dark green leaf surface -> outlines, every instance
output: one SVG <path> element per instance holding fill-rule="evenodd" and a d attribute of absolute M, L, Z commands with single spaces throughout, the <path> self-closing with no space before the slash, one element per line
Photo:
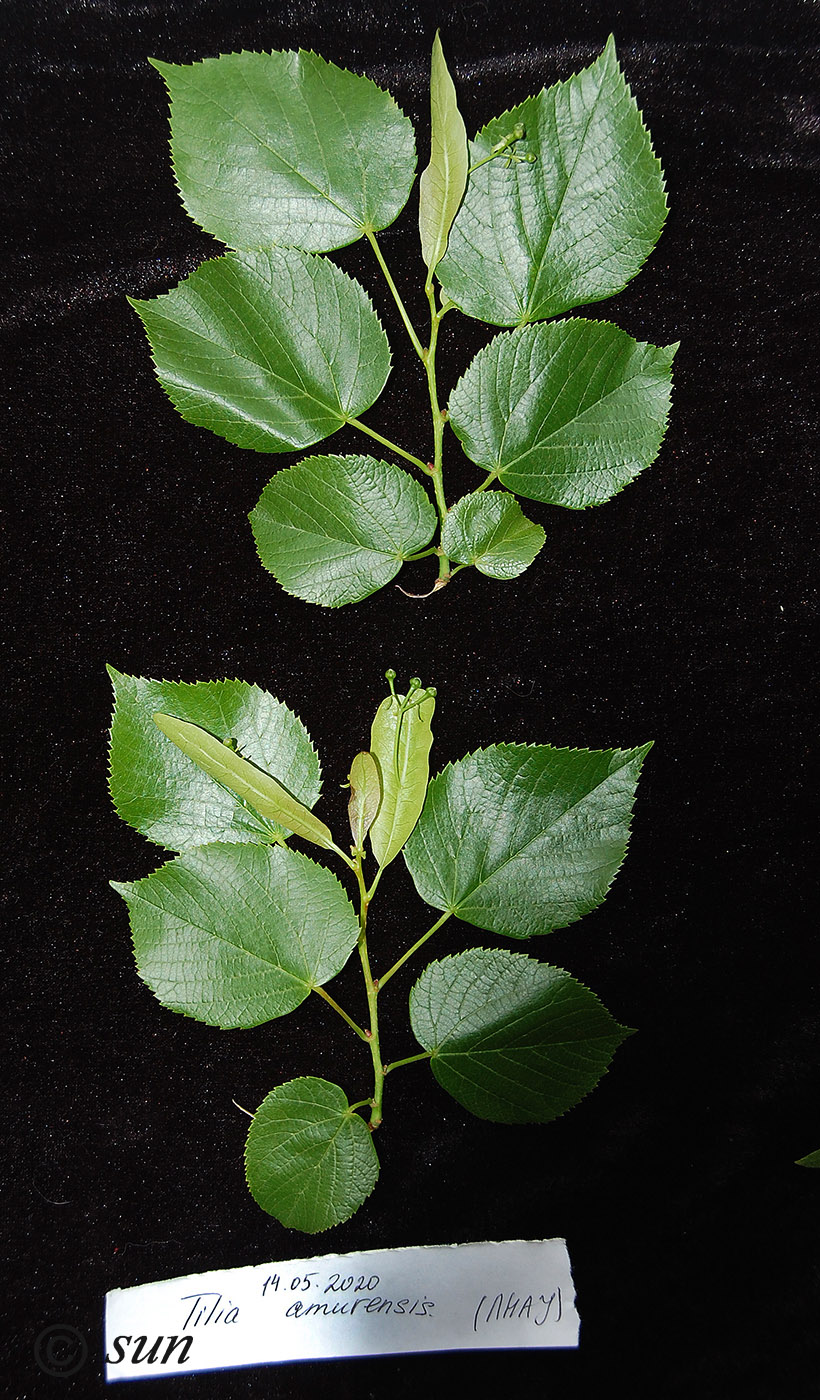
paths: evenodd
<path fill-rule="evenodd" d="M 458 109 L 455 88 L 447 67 L 438 32 L 433 45 L 431 68 L 431 147 L 430 162 L 420 177 L 419 198 L 419 226 L 423 259 L 431 275 L 446 251 L 449 232 L 465 191 L 469 164 L 465 125 Z"/>
<path fill-rule="evenodd" d="M 820 1149 L 796 1160 L 796 1164 L 804 1167 L 815 1168 L 820 1168 Z"/>
<path fill-rule="evenodd" d="M 183 66 L 152 61 L 166 82 L 171 99 L 172 156 L 179 189 L 186 209 L 203 228 L 234 248 L 258 248 L 278 243 L 315 251 L 335 249 L 392 223 L 407 200 L 415 173 L 415 146 L 412 126 L 389 95 L 367 80 L 302 49 L 298 52 L 235 53 Z"/>
<path fill-rule="evenodd" d="M 290 848 L 213 844 L 184 853 L 146 878 L 130 883 L 113 883 L 129 904 L 135 955 L 139 974 L 166 1008 L 222 1028 L 253 1027 L 294 1010 L 312 990 L 340 972 L 357 942 L 358 922 L 353 908 L 334 874 Z"/>
<path fill-rule="evenodd" d="M 453 392 L 449 406 L 450 421 L 467 454 L 477 465 L 497 474 L 502 484 L 523 497 L 577 509 L 599 504 L 617 493 L 656 458 L 665 432 L 671 396 L 671 366 L 677 345 L 661 348 L 636 341 L 610 323 L 576 319 L 500 334 L 477 355 Z"/>
<path fill-rule="evenodd" d="M 521 574 L 534 560 L 546 538 L 543 528 L 527 519 L 514 496 L 503 492 L 487 491 L 466 496 L 455 503 L 448 512 L 442 535 L 442 546 L 449 558 L 455 562 L 473 565 L 483 574 L 499 579 L 512 579 Z"/>
<path fill-rule="evenodd" d="M 334 843 L 330 829 L 306 807 L 300 803 L 274 778 L 246 760 L 231 747 L 199 726 L 158 712 L 153 718 L 158 728 L 207 774 L 236 795 L 266 820 L 325 849 L 331 849 Z"/>
<path fill-rule="evenodd" d="M 371 728 L 371 751 L 378 764 L 382 795 L 380 807 L 368 834 L 379 866 L 385 866 L 398 855 L 414 828 L 424 805 L 429 773 L 429 754 L 432 743 L 431 724 L 435 706 L 434 698 L 430 697 L 408 711 L 402 709 L 402 698 L 390 695 L 379 706 Z"/>
<path fill-rule="evenodd" d="M 279 248 L 268 251 L 232 253 L 205 263 L 175 289 L 152 300 L 131 302 L 145 325 L 161 385 L 185 420 L 214 432 L 238 446 L 264 452 L 284 452 L 316 443 L 371 406 L 381 393 L 390 371 L 390 351 L 383 328 L 363 287 L 326 259 L 292 249 Z"/>
<path fill-rule="evenodd" d="M 123 819 L 149 839 L 175 851 L 219 841 L 265 843 L 290 833 L 283 827 L 264 819 L 196 766 L 157 727 L 152 716 L 158 712 L 170 713 L 205 728 L 220 739 L 235 738 L 243 755 L 259 767 L 275 774 L 284 787 L 307 808 L 313 807 L 321 791 L 319 762 L 306 729 L 290 709 L 265 691 L 245 682 L 229 680 L 191 684 L 129 677 L 109 668 L 115 696 L 110 753 L 110 791 L 117 811 Z"/>
<path fill-rule="evenodd" d="M 398 573 L 403 559 L 428 545 L 437 524 L 436 513 L 423 487 L 397 466 L 365 456 L 330 456 L 314 456 L 274 475 L 250 517 L 261 562 L 287 591 L 305 600 L 333 607 L 361 600 L 387 584 Z"/>
<path fill-rule="evenodd" d="M 531 937 L 571 923 L 602 903 L 625 854 L 635 791 L 643 759 L 651 744 L 638 749 L 597 751 L 558 749 L 547 746 L 500 745 L 479 751 L 448 767 L 430 783 L 422 816 L 405 849 L 405 858 L 419 894 L 427 903 L 479 927 L 515 938 Z"/>
<path fill-rule="evenodd" d="M 350 1218 L 373 1190 L 380 1167 L 371 1135 L 363 1119 L 351 1110 L 342 1088 L 323 1079 L 303 1076 L 280 1086 L 267 1096 L 255 1114 L 248 1134 L 245 1157 L 248 1186 L 256 1202 L 285 1226 L 311 1233 L 318 1233 Z"/>
<path fill-rule="evenodd" d="M 595 1087 L 629 1030 L 617 1023 L 593 993 L 562 970 L 540 963 L 522 954 L 476 948 L 429 965 L 410 993 L 410 1011 L 413 1030 L 421 1045 L 432 1053 L 431 1068 L 438 1082 L 461 1104 L 478 1117 L 506 1123 L 548 1122 L 566 1112 Z"/>
<path fill-rule="evenodd" d="M 624 81 L 611 38 L 598 61 L 569 80 L 547 89 L 487 124 L 469 147 L 472 167 L 482 160 L 520 124 L 526 134 L 513 150 L 536 158 L 532 163 L 497 156 L 473 171 L 438 274 L 446 295 L 470 316 L 498 325 L 517 325 L 540 320 L 614 295 L 634 277 L 658 240 L 667 212 L 662 172 L 638 110 Z"/>

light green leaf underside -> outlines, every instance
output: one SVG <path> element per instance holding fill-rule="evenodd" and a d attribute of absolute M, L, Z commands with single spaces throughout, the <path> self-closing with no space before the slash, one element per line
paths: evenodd
<path fill-rule="evenodd" d="M 431 697 L 407 712 L 402 712 L 400 706 L 401 697 L 388 696 L 380 705 L 372 724 L 370 750 L 378 764 L 382 795 L 380 807 L 369 833 L 372 849 L 380 867 L 388 865 L 401 850 L 414 828 L 424 805 L 429 774 L 429 754 L 432 743 L 431 723 L 436 701 Z"/>
<path fill-rule="evenodd" d="M 461 1104 L 478 1117 L 506 1123 L 548 1122 L 566 1112 L 595 1087 L 629 1030 L 616 1022 L 595 995 L 565 972 L 520 954 L 476 948 L 429 965 L 410 993 L 410 1012 L 413 1031 L 422 1046 L 432 1052 L 431 1068 L 438 1082 Z"/>
<path fill-rule="evenodd" d="M 357 942 L 359 921 L 335 875 L 290 848 L 214 844 L 186 852 L 144 879 L 129 883 L 112 883 L 128 902 L 138 972 L 166 1008 L 222 1028 L 251 1028 L 294 1010 L 313 989 L 339 973 Z"/>
<path fill-rule="evenodd" d="M 157 844 L 179 851 L 217 841 L 267 843 L 290 833 L 278 823 L 264 821 L 260 815 L 202 771 L 156 728 L 154 713 L 168 712 L 202 727 L 221 738 L 235 738 L 243 755 L 256 765 L 273 773 L 292 796 L 309 809 L 317 802 L 321 788 L 319 760 L 304 726 L 288 707 L 257 686 L 234 680 L 189 684 L 125 676 L 109 667 L 115 698 L 110 750 L 110 790 L 117 813 L 130 825 Z"/>
<path fill-rule="evenodd" d="M 460 498 L 448 511 L 442 535 L 442 547 L 452 561 L 476 566 L 480 573 L 498 579 L 512 579 L 521 574 L 534 560 L 546 538 L 543 528 L 527 519 L 515 497 L 503 492 L 488 491 Z"/>
<path fill-rule="evenodd" d="M 455 88 L 447 67 L 438 33 L 434 40 L 431 65 L 431 147 L 430 162 L 420 177 L 419 196 L 419 227 L 423 259 L 431 274 L 446 251 L 449 232 L 466 188 L 469 161 L 465 126 L 458 108 Z"/>
<path fill-rule="evenodd" d="M 279 243 L 318 252 L 338 248 L 357 240 L 365 229 L 381 230 L 393 222 L 407 200 L 415 173 L 414 129 L 389 94 L 365 78 L 339 68 L 312 53 L 311 52 L 235 53 L 188 65 L 173 65 L 151 60 L 165 80 L 171 99 L 172 154 L 177 182 L 185 208 L 202 227 L 233 248 L 257 248 Z"/>
<path fill-rule="evenodd" d="M 247 803 L 265 819 L 325 849 L 332 849 L 333 839 L 329 828 L 306 807 L 300 803 L 274 778 L 249 762 L 218 738 L 199 726 L 166 714 L 156 713 L 153 718 L 159 730 L 207 774 Z"/>
<path fill-rule="evenodd" d="M 820 1168 L 820 1148 L 818 1150 L 796 1160 L 796 1164 L 804 1167 L 813 1168 Z"/>
<path fill-rule="evenodd" d="M 493 159 L 472 172 L 438 275 L 446 295 L 468 315 L 497 325 L 519 325 L 555 316 L 566 310 L 598 301 L 617 293 L 637 274 L 659 237 L 667 212 L 663 175 L 637 107 L 624 80 L 611 38 L 597 61 L 575 76 L 539 93 L 486 125 L 469 147 L 473 167 L 520 123 L 526 135 L 514 150 L 537 157 L 533 163 Z"/>
<path fill-rule="evenodd" d="M 516 938 L 525 938 L 568 925 L 601 904 L 625 855 L 634 796 L 642 762 L 651 744 L 631 750 L 575 750 L 504 744 L 481 750 L 449 766 L 430 783 L 423 814 L 405 849 L 405 858 L 419 895 L 429 904 L 478 927 Z"/>
<path fill-rule="evenodd" d="M 255 1114 L 248 1134 L 245 1157 L 247 1184 L 257 1204 L 287 1227 L 315 1234 L 351 1218 L 374 1188 L 380 1168 L 371 1134 L 362 1118 L 350 1109 L 345 1093 L 338 1086 L 320 1078 L 302 1077 L 279 1086 L 267 1096 Z"/>
<path fill-rule="evenodd" d="M 351 833 L 354 843 L 359 849 L 363 848 L 364 840 L 377 814 L 381 801 L 381 782 L 377 763 L 371 753 L 364 751 L 354 757 L 349 776 L 350 794 L 348 811 Z"/>
<path fill-rule="evenodd" d="M 502 484 L 523 497 L 577 509 L 601 503 L 616 494 L 656 458 L 666 429 L 671 395 L 671 366 L 677 345 L 661 348 L 636 341 L 610 323 L 574 319 L 500 334 L 477 354 L 450 397 L 450 421 L 468 457 L 482 468 L 498 473 Z"/>
<path fill-rule="evenodd" d="M 250 517 L 260 560 L 285 590 L 307 601 L 333 607 L 362 600 L 392 580 L 405 557 L 427 546 L 437 526 L 436 513 L 423 487 L 397 466 L 365 456 L 313 456 L 276 475 L 270 480 Z"/>
<path fill-rule="evenodd" d="M 382 326 L 363 287 L 326 259 L 285 247 L 265 251 L 232 253 L 205 263 L 179 286 L 151 301 L 130 301 L 144 323 L 161 385 L 183 417 L 239 446 L 263 452 L 280 452 L 307 447 L 331 434 L 372 405 L 384 388 L 390 369 L 390 351 Z"/>

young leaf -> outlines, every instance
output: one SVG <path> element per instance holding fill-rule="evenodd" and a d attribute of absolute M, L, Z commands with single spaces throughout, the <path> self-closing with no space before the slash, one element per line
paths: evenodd
<path fill-rule="evenodd" d="M 429 694 L 418 704 L 407 706 L 414 696 L 412 690 L 408 696 L 389 695 L 380 705 L 372 724 L 370 749 L 378 765 L 383 799 L 369 833 L 372 849 L 380 867 L 388 865 L 401 850 L 414 828 L 424 805 L 429 773 L 429 753 L 432 742 L 431 722 L 435 706 L 435 697 Z"/>
<path fill-rule="evenodd" d="M 161 385 L 184 418 L 197 426 L 205 427 L 238 446 L 264 452 L 280 452 L 312 445 L 331 434 L 376 402 L 390 371 L 390 350 L 382 327 L 364 288 L 328 260 L 292 249 L 281 248 L 267 251 L 231 253 L 203 264 L 175 289 L 150 301 L 130 301 L 145 325 Z"/>
<path fill-rule="evenodd" d="M 667 214 L 662 171 L 636 105 L 625 82 L 610 38 L 601 56 L 589 68 L 528 100 L 483 127 L 470 147 L 472 173 L 438 275 L 446 295 L 468 315 L 498 325 L 522 325 L 612 296 L 637 274 L 658 239 Z M 523 137 L 511 142 L 511 134 L 523 128 Z M 505 150 L 492 155 L 500 143 Z"/>
<path fill-rule="evenodd" d="M 436 528 L 437 515 L 423 487 L 395 465 L 363 456 L 314 456 L 274 475 L 250 516 L 260 560 L 286 591 L 305 600 L 333 607 L 359 601 L 390 582 L 399 570 L 405 557 L 427 546 Z"/>
<path fill-rule="evenodd" d="M 449 417 L 468 457 L 481 467 L 496 473 L 504 486 L 524 497 L 577 509 L 601 503 L 617 493 L 655 459 L 665 433 L 671 395 L 671 366 L 677 345 L 661 348 L 637 342 L 610 323 L 576 319 L 499 334 L 476 356 L 450 396 Z"/>
<path fill-rule="evenodd" d="M 455 562 L 475 566 L 482 574 L 499 579 L 511 579 L 517 577 L 531 564 L 542 547 L 546 537 L 543 528 L 527 519 L 515 497 L 504 492 L 487 491 L 466 496 L 455 503 L 448 512 L 442 534 L 442 547 L 449 558 Z"/>
<path fill-rule="evenodd" d="M 325 849 L 332 849 L 334 842 L 329 828 L 306 807 L 295 799 L 276 779 L 249 762 L 222 741 L 198 725 L 157 712 L 153 717 L 156 725 L 182 752 L 207 774 L 235 794 L 264 818 Z"/>
<path fill-rule="evenodd" d="M 243 754 L 254 764 L 276 773 L 279 781 L 297 801 L 310 809 L 318 799 L 321 787 L 319 761 L 305 727 L 289 708 L 262 689 L 239 680 L 187 684 L 126 676 L 109 667 L 115 698 L 110 747 L 110 790 L 117 813 L 130 825 L 157 844 L 179 851 L 217 841 L 265 843 L 290 834 L 290 828 L 267 821 L 194 765 L 160 733 L 152 717 L 158 712 L 170 712 L 225 738 L 234 738 Z"/>
<path fill-rule="evenodd" d="M 366 751 L 358 753 L 353 761 L 349 776 L 351 794 L 348 805 L 348 810 L 351 832 L 354 844 L 360 851 L 363 847 L 365 837 L 375 819 L 381 800 L 381 785 L 378 767 L 372 754 Z"/>
<path fill-rule="evenodd" d="M 342 1088 L 321 1078 L 301 1077 L 278 1087 L 265 1098 L 255 1115 L 248 1134 L 245 1156 L 247 1183 L 256 1203 L 286 1226 L 315 1234 L 351 1218 L 374 1188 L 380 1167 L 371 1135 L 363 1119 L 351 1109 Z"/>
<path fill-rule="evenodd" d="M 465 126 L 457 105 L 456 91 L 445 61 L 438 31 L 433 44 L 431 68 L 431 151 L 429 164 L 420 177 L 419 194 L 419 227 L 423 259 L 431 275 L 446 251 L 449 233 L 465 191 L 468 171 L 468 152 Z"/>
<path fill-rule="evenodd" d="M 172 156 L 181 196 L 186 209 L 202 227 L 233 248 L 260 248 L 276 243 L 317 251 L 339 248 L 392 223 L 407 200 L 415 172 L 414 129 L 389 94 L 365 79 L 303 50 L 298 52 L 234 53 L 184 66 L 151 61 L 165 80 L 171 99 Z"/>
<path fill-rule="evenodd" d="M 548 1122 L 565 1113 L 594 1088 L 606 1070 L 618 1045 L 632 1032 L 617 1023 L 594 994 L 563 971 L 521 954 L 475 948 L 429 965 L 409 994 L 412 1031 L 424 1048 L 432 1052 L 430 1064 L 435 1078 L 461 1105 L 480 1118 L 507 1123 Z"/>
<path fill-rule="evenodd" d="M 480 928 L 523 939 L 569 925 L 602 902 L 625 855 L 634 796 L 642 762 L 651 744 L 631 750 L 592 751 L 502 744 L 477 752 L 449 766 L 430 783 L 422 816 L 405 849 L 405 858 L 419 895 L 429 904 Z"/>
<path fill-rule="evenodd" d="M 359 930 L 355 912 L 334 874 L 289 848 L 215 844 L 188 851 L 136 883 L 112 883 L 129 904 L 135 955 L 139 974 L 166 1008 L 222 1028 L 248 1028 L 291 1012 L 317 987 L 339 973 L 356 944 Z"/>
<path fill-rule="evenodd" d="M 796 1164 L 804 1167 L 815 1168 L 820 1168 L 820 1149 L 806 1155 L 796 1160 Z"/>

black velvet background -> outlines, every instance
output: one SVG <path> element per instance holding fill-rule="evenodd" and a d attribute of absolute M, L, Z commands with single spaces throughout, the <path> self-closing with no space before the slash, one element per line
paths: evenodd
<path fill-rule="evenodd" d="M 497 1395 L 590 1397 L 618 1387 L 636 1397 L 790 1400 L 817 1394 L 820 1177 L 791 1163 L 820 1144 L 820 1024 L 816 936 L 807 918 L 808 804 L 813 423 L 817 135 L 817 8 L 809 3 L 512 5 L 403 3 L 353 4 L 6 2 L 4 202 L 12 211 L 6 307 L 7 592 L 13 653 L 4 673 L 9 874 L 21 891 L 9 908 L 3 1011 L 16 1030 L 6 1081 L 11 1167 L 2 1205 L 13 1231 L 3 1392 L 20 1400 L 102 1394 L 100 1323 L 105 1290 L 178 1274 L 336 1250 L 563 1234 L 570 1244 L 583 1329 L 578 1353 L 492 1353 L 298 1365 L 138 1383 L 137 1397 Z M 666 169 L 673 212 L 655 255 L 622 296 L 591 311 L 656 344 L 680 339 L 672 423 L 659 461 L 611 504 L 582 514 L 532 507 L 549 539 L 533 569 L 505 586 L 468 573 L 426 604 L 390 588 L 360 606 L 330 613 L 287 597 L 259 567 L 245 518 L 272 469 L 292 460 L 244 453 L 179 419 L 155 384 L 141 327 L 123 298 L 158 293 L 195 267 L 213 245 L 183 214 L 168 171 L 166 97 L 145 56 L 181 61 L 243 48 L 311 47 L 388 85 L 417 124 L 426 161 L 426 68 L 435 24 L 440 23 L 469 131 L 528 92 L 591 61 L 611 30 Z M 243 1119 L 230 1100 L 253 1106 L 279 1081 L 302 1072 L 338 1077 L 355 1096 L 367 1091 L 366 1060 L 321 1003 L 258 1031 L 221 1033 L 161 1010 L 133 972 L 124 906 L 106 881 L 148 873 L 161 855 L 115 817 L 106 794 L 107 661 L 128 672 L 190 680 L 236 675 L 269 687 L 302 715 L 325 760 L 327 811 L 341 827 L 346 765 L 366 738 L 387 664 L 439 687 L 434 766 L 498 739 L 602 746 L 656 740 L 641 783 L 630 855 L 604 907 L 533 951 L 590 982 L 619 1019 L 638 1028 L 598 1090 L 567 1118 L 543 1128 L 504 1128 L 470 1119 L 418 1067 L 397 1075 L 380 1139 L 381 1182 L 354 1220 L 325 1236 L 302 1238 L 261 1214 L 242 1186 Z M 369 422 L 412 444 L 425 408 L 420 381 L 386 290 L 361 246 L 338 255 L 371 288 L 394 345 L 395 371 Z M 376 912 L 375 959 L 382 966 L 423 928 L 409 878 L 397 862 Z M 62 1321 L 87 1335 L 89 1364 L 71 1380 L 44 1377 L 31 1355 L 39 1331 Z M 415 316 L 423 322 L 413 204 L 381 242 Z M 447 389 L 491 332 L 454 314 L 444 325 L 440 380 Z M 383 1006 L 390 1057 L 412 1052 L 404 997 L 409 971 Z M 477 479 L 452 444 L 447 492 L 453 499 Z M 441 933 L 437 954 L 490 938 L 460 925 Z M 332 451 L 362 450 L 352 432 L 334 437 Z M 352 966 L 338 985 L 355 1002 L 359 978 Z"/>

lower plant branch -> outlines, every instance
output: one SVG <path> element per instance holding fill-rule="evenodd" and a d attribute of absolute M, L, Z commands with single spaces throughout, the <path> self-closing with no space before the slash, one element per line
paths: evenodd
<path fill-rule="evenodd" d="M 370 1045 L 374 1074 L 374 1091 L 369 1126 L 372 1132 L 382 1123 L 383 1092 L 384 1088 L 384 1070 L 381 1058 L 379 1035 L 377 996 L 377 986 L 372 975 L 367 945 L 367 917 L 370 898 L 363 875 L 361 853 L 358 853 L 355 861 L 360 900 L 358 950 L 364 976 L 370 1020 L 370 1026 L 364 1037 Z"/>
<path fill-rule="evenodd" d="M 443 485 L 443 439 L 445 418 L 440 407 L 438 398 L 435 361 L 439 326 L 444 313 L 436 309 L 434 287 L 429 277 L 425 288 L 430 306 L 431 326 L 429 346 L 423 357 L 426 369 L 433 428 L 434 453 L 431 474 L 433 482 L 436 505 L 443 533 L 447 513 L 447 507 Z M 438 587 L 450 579 L 450 566 L 449 559 L 442 546 L 439 551 Z"/>
<path fill-rule="evenodd" d="M 451 912 L 446 911 L 425 934 L 412 945 L 384 975 L 379 978 L 378 986 L 380 991 L 390 979 L 404 964 L 408 959 L 426 943 L 428 939 L 436 933 L 451 916 Z"/>

